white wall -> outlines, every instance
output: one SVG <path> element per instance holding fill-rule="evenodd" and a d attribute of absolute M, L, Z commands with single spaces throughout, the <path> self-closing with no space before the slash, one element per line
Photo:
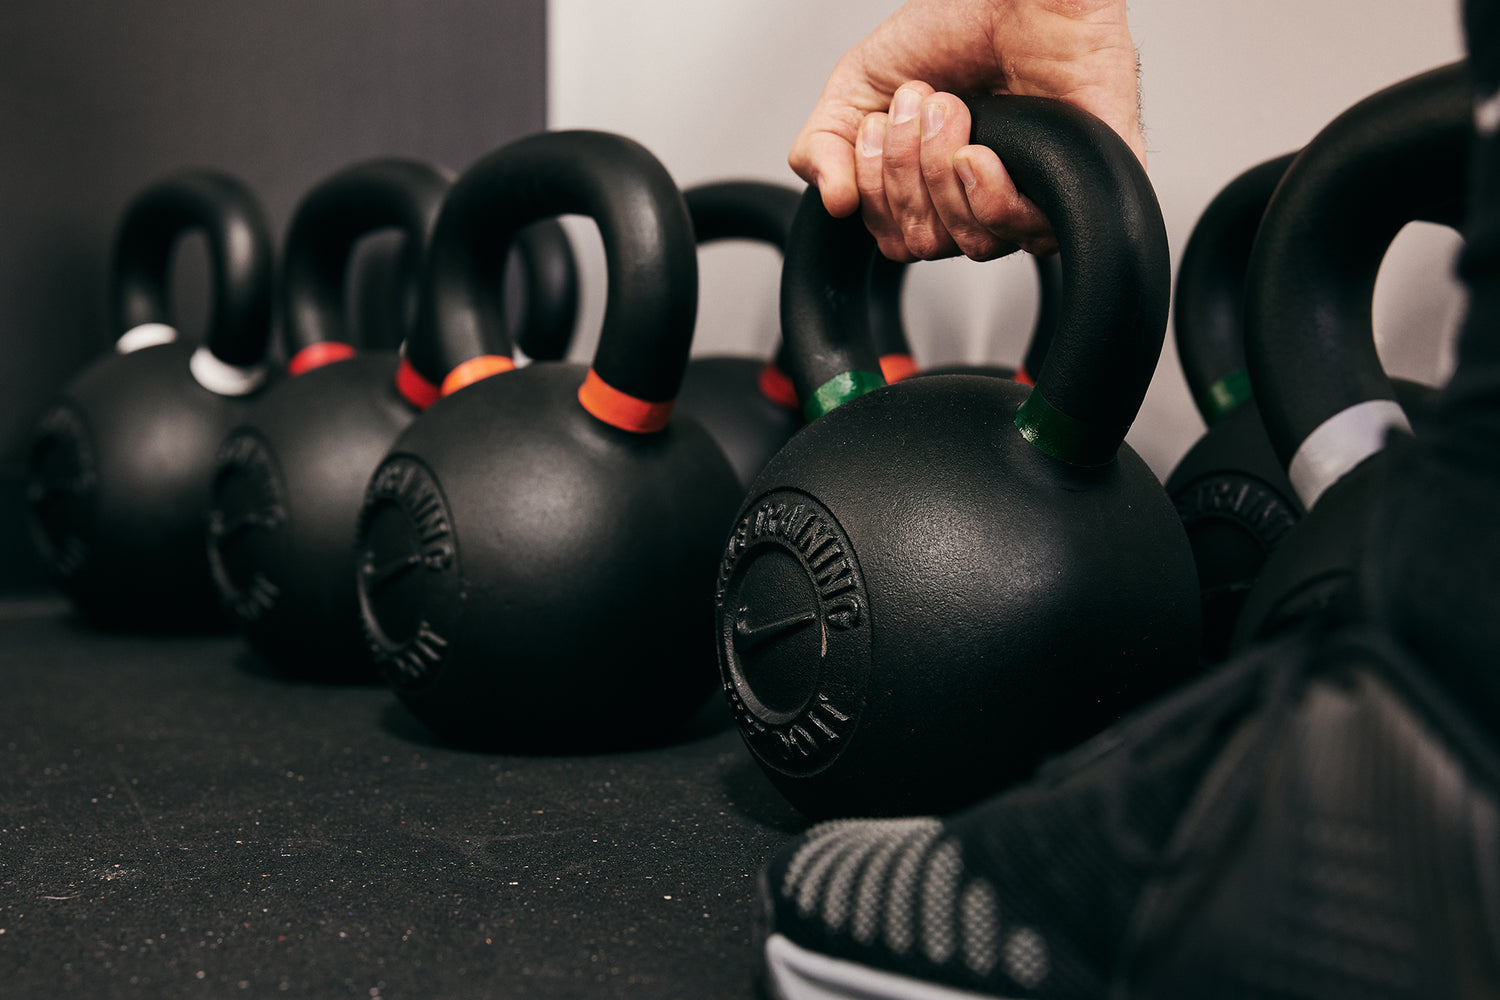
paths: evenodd
<path fill-rule="evenodd" d="M 1374 90 L 1462 55 L 1457 0 L 1363 0 L 1357 5 L 1298 0 L 1140 0 L 1131 7 L 1131 27 L 1143 61 L 1143 94 L 1150 174 L 1159 195 L 1175 256 L 1206 203 L 1235 174 L 1261 160 L 1302 145 L 1335 114 Z M 684 4 L 673 0 L 549 0 L 549 126 L 604 128 L 632 136 L 657 154 L 681 184 L 733 177 L 764 178 L 801 186 L 785 164 L 786 152 L 837 58 L 896 5 L 854 0 L 766 0 L 734 4 Z M 905 314 L 920 361 L 1020 360 L 1036 303 L 1032 273 L 1025 259 L 984 264 L 955 260 L 915 266 L 908 279 Z M 1458 241 L 1446 230 L 1412 227 L 1399 238 L 1377 286 L 1377 333 L 1388 368 L 1430 382 L 1449 369 L 1451 333 L 1463 303 L 1449 272 Z M 765 248 L 729 244 L 704 250 L 697 353 L 766 353 L 775 344 L 777 257 Z M 1183 384 L 1169 336 L 1154 383 L 1129 440 L 1162 476 L 1203 429 Z M 588 303 L 576 356 L 591 353 L 602 308 L 602 264 L 596 238 L 587 223 L 570 230 L 584 247 Z"/>

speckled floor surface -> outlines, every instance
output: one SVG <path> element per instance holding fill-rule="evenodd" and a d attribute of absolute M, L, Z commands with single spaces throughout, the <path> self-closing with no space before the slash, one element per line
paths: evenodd
<path fill-rule="evenodd" d="M 234 638 L 145 638 L 93 633 L 70 616 L 62 601 L 45 598 L 0 600 L 0 997 L 345 996 L 399 998 L 559 997 L 746 998 L 753 996 L 754 880 L 764 857 L 805 824 L 752 764 L 716 702 L 676 745 L 608 756 L 536 757 L 483 755 L 438 746 L 383 687 L 300 684 L 266 674 Z"/>

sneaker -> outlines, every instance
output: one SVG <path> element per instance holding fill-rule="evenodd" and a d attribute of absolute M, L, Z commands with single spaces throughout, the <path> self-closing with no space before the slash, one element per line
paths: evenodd
<path fill-rule="evenodd" d="M 778 853 L 762 874 L 764 991 L 778 1000 L 995 997 L 1070 998 L 1437 998 L 1500 997 L 1500 757 L 1495 740 L 1430 682 L 1428 672 L 1381 632 L 1351 630 L 1327 636 L 1311 629 L 1269 642 L 1046 765 L 1032 780 L 947 819 L 840 820 L 814 827 Z"/>

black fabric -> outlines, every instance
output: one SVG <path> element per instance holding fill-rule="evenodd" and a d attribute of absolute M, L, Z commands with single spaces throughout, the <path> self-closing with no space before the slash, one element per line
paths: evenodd
<path fill-rule="evenodd" d="M 749 997 L 752 992 L 753 882 L 767 855 L 803 824 L 751 763 L 717 699 L 674 745 L 610 755 L 535 758 L 467 753 L 437 745 L 384 688 L 295 683 L 266 674 L 233 637 L 168 639 L 90 633 L 51 598 L 0 601 L 0 997 L 76 996 L 645 997 Z"/>

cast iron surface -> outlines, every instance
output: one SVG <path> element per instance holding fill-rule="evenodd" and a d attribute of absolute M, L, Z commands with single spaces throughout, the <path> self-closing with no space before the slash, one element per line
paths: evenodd
<path fill-rule="evenodd" d="M 56 598 L 0 601 L 0 669 L 8 683 L 0 714 L 0 984 L 13 1000 L 66 996 L 409 997 L 751 998 L 754 880 L 762 861 L 801 824 L 748 759 L 722 712 L 700 716 L 664 744 L 630 753 L 559 757 L 478 755 L 439 745 L 382 687 L 299 683 L 270 674 L 234 638 L 148 638 L 92 632 Z"/>
<path fill-rule="evenodd" d="M 28 458 L 28 487 L 34 537 L 46 561 L 80 609 L 97 622 L 142 630 L 199 629 L 227 624 L 211 581 L 203 540 L 209 476 L 218 444 L 246 410 L 249 396 L 224 396 L 204 388 L 188 369 L 193 347 L 174 341 L 122 354 L 113 350 L 68 383 L 37 420 Z M 272 241 L 255 198 L 236 179 L 220 173 L 195 171 L 175 175 L 148 188 L 128 205 L 118 232 L 113 263 L 113 326 L 117 336 L 143 323 L 173 323 L 167 285 L 173 247 L 186 231 L 201 231 L 208 250 L 214 300 L 206 346 L 221 361 L 240 366 L 261 361 L 269 334 Z"/>
<path fill-rule="evenodd" d="M 1463 213 L 1472 136 L 1471 88 L 1465 64 L 1457 63 L 1406 79 L 1359 102 L 1324 128 L 1293 161 L 1266 210 L 1252 255 L 1246 296 L 1246 352 L 1253 386 L 1269 439 L 1285 467 L 1305 441 L 1328 418 L 1367 401 L 1419 399 L 1427 395 L 1421 388 L 1399 391 L 1383 370 L 1374 343 L 1370 305 L 1380 264 L 1392 240 L 1406 223 L 1417 219 L 1457 226 Z M 1246 598 L 1230 642 L 1233 649 L 1284 627 L 1308 612 L 1338 607 L 1349 582 L 1383 473 L 1363 466 L 1384 464 L 1385 452 L 1376 452 L 1325 490 L 1308 515 L 1276 547 Z M 1326 504 L 1339 513 L 1313 517 Z"/>
<path fill-rule="evenodd" d="M 998 150 L 1019 185 L 1054 221 L 1066 280 L 1056 336 L 1035 388 L 973 374 L 914 378 L 849 398 L 807 425 L 756 477 L 721 555 L 716 601 L 721 678 L 751 752 L 799 809 L 820 816 L 950 811 L 1024 775 L 1049 751 L 1067 746 L 1191 669 L 1198 641 L 1198 601 L 1190 549 L 1160 483 L 1123 440 L 1150 377 L 1166 326 L 1167 254 L 1162 219 L 1138 161 L 1106 125 L 1056 103 L 1001 97 L 975 104 L 974 137 Z M 827 387 L 880 378 L 867 320 L 866 273 L 875 244 L 858 219 L 832 220 L 810 188 L 794 225 L 783 275 L 783 320 L 800 398 L 813 401 Z M 1070 441 L 1047 440 L 1048 424 L 1027 422 L 1039 441 L 1024 437 L 1019 414 L 1043 398 L 1077 434 Z"/>

